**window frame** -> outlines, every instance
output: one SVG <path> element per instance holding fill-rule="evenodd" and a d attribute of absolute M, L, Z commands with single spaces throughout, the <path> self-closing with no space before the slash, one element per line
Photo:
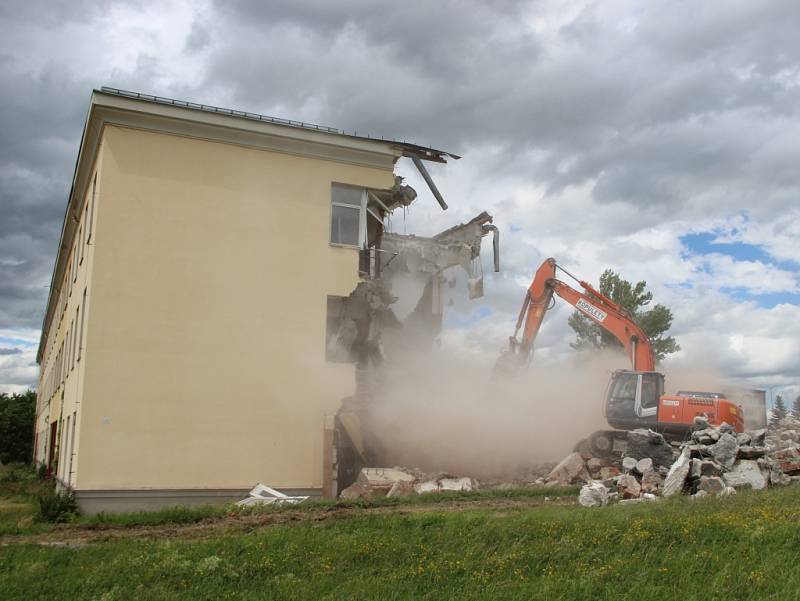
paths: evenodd
<path fill-rule="evenodd" d="M 366 244 L 367 230 L 367 192 L 366 188 L 335 182 L 331 182 L 331 196 L 329 214 L 329 245 L 337 247 L 356 249 L 360 250 Z M 335 206 L 345 208 L 351 210 L 358 210 L 359 214 L 358 222 L 357 243 L 351 244 L 340 242 L 335 242 L 332 240 L 333 234 L 332 230 Z M 334 186 L 348 188 L 360 191 L 360 204 L 358 205 L 333 201 L 333 190 Z"/>

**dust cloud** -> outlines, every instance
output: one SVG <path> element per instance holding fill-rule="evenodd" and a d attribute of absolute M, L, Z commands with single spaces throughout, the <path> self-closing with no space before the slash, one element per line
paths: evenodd
<path fill-rule="evenodd" d="M 382 366 L 379 377 L 380 385 L 374 389 L 369 421 L 370 438 L 378 444 L 383 465 L 398 465 L 430 471 L 445 471 L 478 477 L 499 478 L 515 474 L 526 467 L 559 460 L 573 449 L 577 442 L 596 430 L 608 428 L 603 415 L 604 394 L 612 371 L 625 365 L 618 354 L 602 354 L 552 366 L 532 365 L 519 371 L 517 375 L 492 379 L 493 364 L 474 357 L 466 359 L 441 351 L 411 355 Z"/>

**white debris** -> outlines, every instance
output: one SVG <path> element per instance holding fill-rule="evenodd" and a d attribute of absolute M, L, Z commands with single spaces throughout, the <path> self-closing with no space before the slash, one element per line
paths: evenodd
<path fill-rule="evenodd" d="M 415 476 L 396 468 L 364 467 L 360 471 L 357 481 L 364 486 L 368 488 L 384 488 L 388 491 L 396 482 L 414 482 Z"/>
<path fill-rule="evenodd" d="M 309 496 L 290 496 L 268 486 L 258 483 L 249 493 L 248 497 L 238 502 L 237 506 L 264 505 L 296 504 L 306 500 Z"/>
<path fill-rule="evenodd" d="M 662 492 L 663 496 L 671 496 L 682 491 L 691 466 L 691 453 L 688 447 L 684 447 L 678 459 L 674 462 L 669 471 L 664 482 Z"/>
<path fill-rule="evenodd" d="M 443 478 L 438 481 L 439 485 L 440 491 L 452 491 L 469 492 L 477 488 L 476 484 L 470 477 L 464 477 L 460 478 Z"/>
<path fill-rule="evenodd" d="M 603 506 L 607 504 L 609 499 L 609 489 L 600 482 L 594 481 L 583 486 L 579 494 L 579 504 L 586 507 Z"/>
<path fill-rule="evenodd" d="M 415 484 L 414 489 L 417 494 L 431 493 L 440 491 L 439 484 L 437 480 L 430 480 Z"/>
<path fill-rule="evenodd" d="M 741 488 L 749 486 L 754 490 L 760 490 L 766 488 L 768 482 L 768 478 L 762 471 L 756 460 L 739 460 L 734 466 L 732 471 L 724 474 L 722 477 L 726 485 L 735 488 Z"/>

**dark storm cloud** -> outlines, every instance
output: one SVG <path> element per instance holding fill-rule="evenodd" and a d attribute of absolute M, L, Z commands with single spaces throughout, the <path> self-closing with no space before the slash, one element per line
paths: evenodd
<path fill-rule="evenodd" d="M 0 325 L 0 329 L 39 328 L 91 89 L 102 84 L 311 121 L 368 134 L 411 140 L 475 157 L 475 171 L 463 175 L 473 186 L 510 180 L 543 189 L 559 200 L 558 207 L 540 207 L 536 218 L 571 209 L 570 223 L 587 239 L 603 241 L 613 235 L 631 233 L 675 217 L 726 216 L 744 209 L 771 219 L 796 204 L 800 195 L 800 10 L 794 2 L 731 0 L 711 2 L 432 2 L 292 0 L 222 0 L 194 11 L 190 23 L 178 23 L 189 11 L 142 2 L 36 0 L 0 3 Z M 483 190 L 495 213 L 512 213 L 523 222 L 530 208 L 516 198 L 503 207 L 488 184 Z M 530 265 L 530 246 L 508 245 L 503 265 Z M 495 284 L 513 314 L 517 300 L 513 271 Z M 575 185 L 589 186 L 594 200 L 592 211 L 561 193 Z M 33 381 L 20 362 L 1 381 Z M 167 45 L 176 39 L 179 57 Z M 618 202 L 638 210 L 618 210 Z M 125 30 L 125 15 L 135 24 Z"/>
<path fill-rule="evenodd" d="M 0 222 L 0 328 L 38 328 L 41 324 L 50 276 L 57 246 L 88 97 L 91 86 L 54 63 L 36 74 L 20 73 L 9 70 L 0 71 L 0 85 L 4 91 L 0 113 L 0 204 L 2 211 Z"/>
<path fill-rule="evenodd" d="M 552 32 L 536 32 L 527 26 L 537 15 L 537 3 L 425 3 L 422 7 L 393 2 L 285 2 L 269 3 L 241 0 L 217 4 L 216 48 L 209 56 L 207 83 L 232 89 L 235 100 L 251 108 L 285 110 L 351 130 L 404 138 L 464 152 L 483 145 L 501 145 L 506 151 L 487 170 L 503 169 L 514 156 L 522 156 L 529 174 L 556 192 L 570 185 L 594 182 L 596 199 L 671 206 L 687 203 L 716 190 L 715 202 L 740 202 L 756 192 L 778 166 L 752 163 L 754 154 L 771 144 L 783 120 L 796 118 L 800 96 L 797 66 L 800 62 L 800 10 L 791 2 L 648 3 L 634 6 L 629 15 L 614 15 L 603 2 L 585 9 Z M 800 183 L 796 170 L 782 169 L 785 183 L 797 194 Z M 787 195 L 777 193 L 765 201 L 786 207 Z M 800 149 L 791 147 L 793 165 Z"/>

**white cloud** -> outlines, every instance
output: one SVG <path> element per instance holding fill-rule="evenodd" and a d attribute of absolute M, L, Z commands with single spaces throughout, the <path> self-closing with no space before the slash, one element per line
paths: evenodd
<path fill-rule="evenodd" d="M 577 276 L 594 281 L 608 267 L 633 280 L 646 280 L 656 299 L 674 309 L 674 332 L 684 349 L 670 364 L 704 361 L 731 378 L 764 386 L 795 387 L 800 381 L 796 304 L 765 308 L 722 292 L 733 287 L 751 294 L 798 292 L 798 274 L 794 267 L 761 261 L 738 261 L 728 254 L 694 255 L 679 239 L 688 232 L 714 232 L 718 243 L 741 242 L 758 246 L 775 259 L 800 264 L 800 173 L 798 57 L 799 28 L 792 3 L 743 1 L 706 3 L 557 1 L 461 7 L 433 3 L 413 10 L 395 2 L 227 2 L 75 2 L 27 3 L 11 13 L 0 8 L 0 81 L 8 91 L 5 127 L 0 128 L 0 190 L 7 232 L 0 227 L 0 272 L 9 283 L 0 292 L 0 314 L 6 327 L 37 324 L 44 306 L 47 281 L 90 88 L 104 84 L 323 123 L 364 133 L 394 135 L 465 154 L 463 160 L 429 167 L 452 208 L 442 213 L 407 160 L 398 166 L 422 195 L 405 218 L 398 212 L 393 219 L 394 230 L 430 234 L 489 209 L 501 230 L 502 274 L 491 275 L 487 256 L 486 298 L 471 304 L 456 294 L 452 310 L 465 318 L 477 308 L 491 308 L 493 314 L 443 334 L 445 344 L 492 355 L 505 345 L 530 278 L 543 259 L 553 255 Z M 560 302 L 541 330 L 536 359 L 547 362 L 571 356 L 568 306 Z M 0 356 L 0 384 L 35 381 L 28 346 L 23 354 Z M 28 328 L 22 338 L 36 344 L 38 333 Z M 22 269 L 31 277 L 19 284 Z"/>

